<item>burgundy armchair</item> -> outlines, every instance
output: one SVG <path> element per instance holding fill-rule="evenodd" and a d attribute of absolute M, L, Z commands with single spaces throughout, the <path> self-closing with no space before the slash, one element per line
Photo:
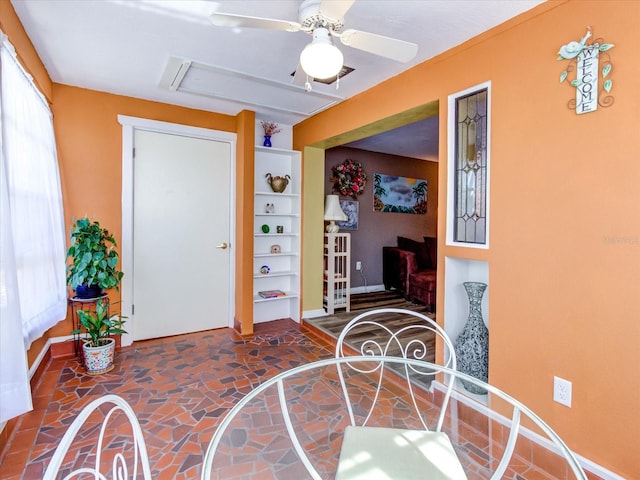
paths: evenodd
<path fill-rule="evenodd" d="M 430 307 L 431 311 L 435 311 L 437 267 L 437 239 L 433 237 L 424 237 L 424 243 L 398 236 L 398 247 L 383 247 L 383 282 L 386 290 L 396 289 L 401 292 L 408 300 L 422 303 Z"/>

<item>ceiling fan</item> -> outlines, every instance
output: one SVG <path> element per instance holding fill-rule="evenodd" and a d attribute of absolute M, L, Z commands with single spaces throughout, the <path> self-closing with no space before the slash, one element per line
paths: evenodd
<path fill-rule="evenodd" d="M 217 26 L 271 29 L 292 32 L 302 31 L 313 36 L 313 41 L 302 50 L 300 57 L 300 63 L 294 75 L 294 84 L 305 85 L 305 89 L 310 90 L 310 80 L 337 77 L 343 66 L 343 53 L 334 45 L 333 38 L 339 38 L 342 44 L 354 48 L 401 62 L 408 62 L 417 55 L 418 45 L 413 43 L 353 29 L 343 30 L 343 17 L 356 0 L 304 0 L 299 7 L 299 22 L 223 13 L 213 13 L 210 18 L 213 24 Z"/>

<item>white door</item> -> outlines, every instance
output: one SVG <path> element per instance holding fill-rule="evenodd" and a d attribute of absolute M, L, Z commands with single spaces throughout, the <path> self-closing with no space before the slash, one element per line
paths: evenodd
<path fill-rule="evenodd" d="M 135 130 L 133 142 L 135 147 L 133 163 L 133 212 L 132 253 L 133 257 L 132 312 L 134 321 L 130 332 L 135 340 L 169 336 L 229 326 L 230 290 L 230 224 L 231 148 L 228 142 L 151 131 Z"/>

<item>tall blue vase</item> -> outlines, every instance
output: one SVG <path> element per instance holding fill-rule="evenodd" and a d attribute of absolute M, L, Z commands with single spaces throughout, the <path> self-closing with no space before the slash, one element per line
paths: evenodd
<path fill-rule="evenodd" d="M 467 322 L 454 347 L 457 363 L 457 370 L 486 382 L 488 379 L 488 354 L 489 332 L 483 320 L 481 308 L 482 298 L 487 285 L 479 282 L 464 282 L 463 285 L 467 293 L 469 302 L 469 312 Z M 486 394 L 487 390 L 463 379 L 462 384 L 467 391 L 476 394 Z"/>
<path fill-rule="evenodd" d="M 263 146 L 267 147 L 271 147 L 272 146 L 271 141 L 271 136 L 269 135 L 265 135 L 264 138 Z"/>

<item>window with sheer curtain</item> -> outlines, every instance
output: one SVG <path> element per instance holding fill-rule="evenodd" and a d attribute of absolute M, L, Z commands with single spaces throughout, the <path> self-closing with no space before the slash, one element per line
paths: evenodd
<path fill-rule="evenodd" d="M 66 316 L 65 239 L 61 189 L 52 118 L 47 102 L 18 62 L 14 52 L 5 35 L 0 32 L 2 43 L 0 51 L 0 103 L 1 221 L 0 304 L 0 422 L 32 409 L 27 368 L 26 351 L 34 340 Z"/>

